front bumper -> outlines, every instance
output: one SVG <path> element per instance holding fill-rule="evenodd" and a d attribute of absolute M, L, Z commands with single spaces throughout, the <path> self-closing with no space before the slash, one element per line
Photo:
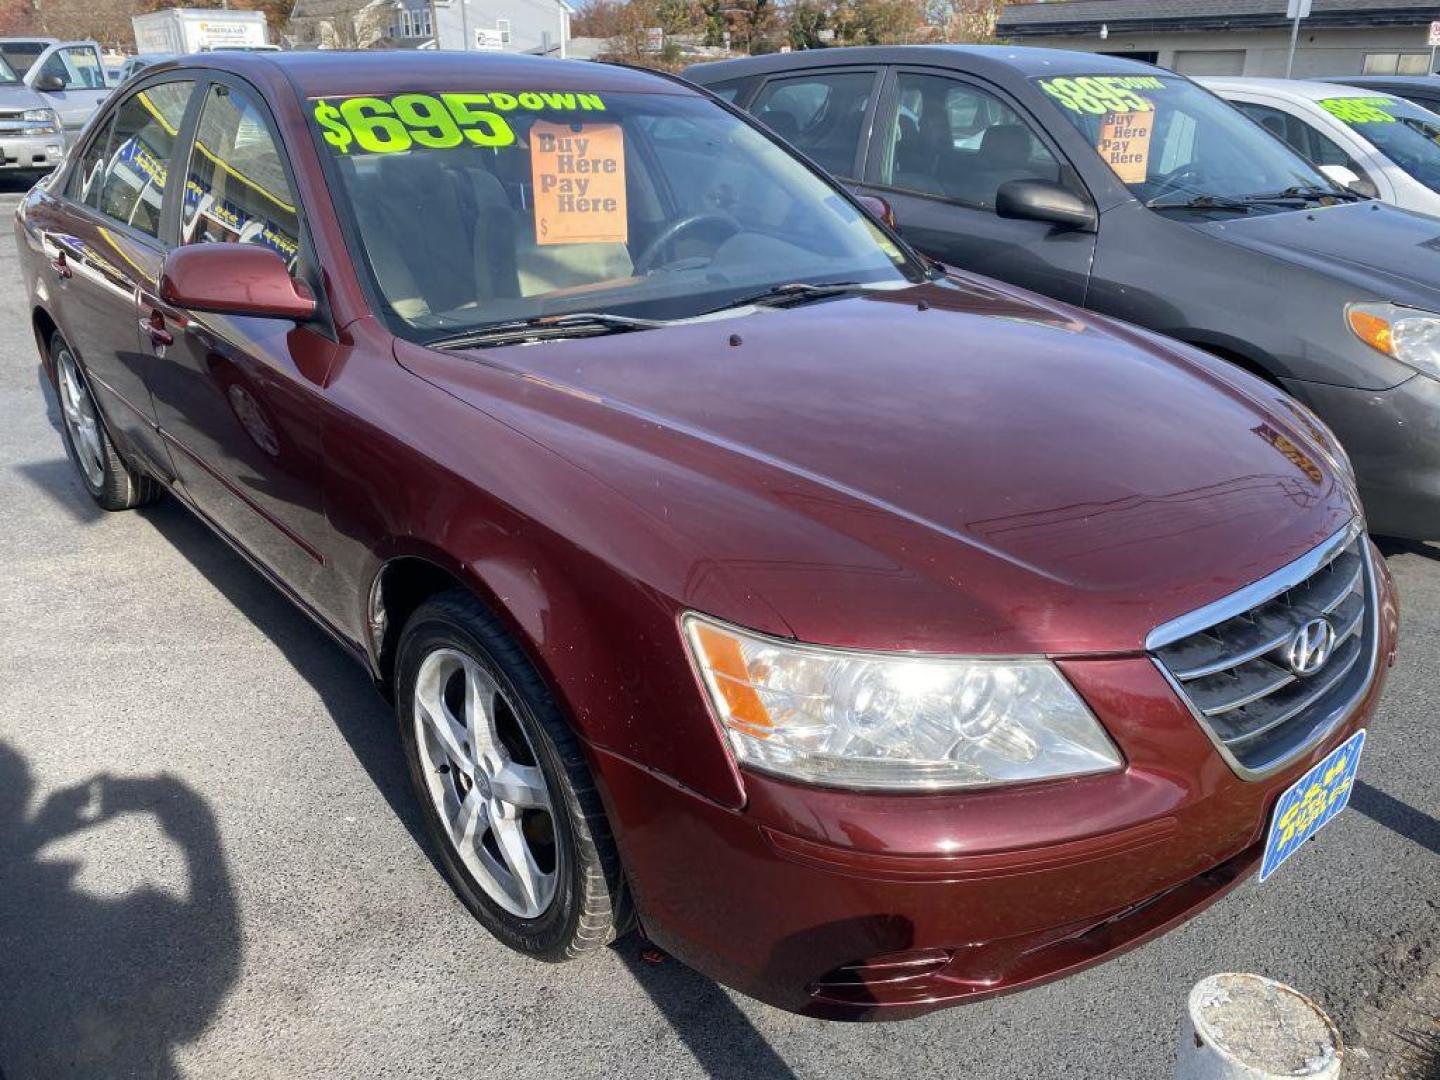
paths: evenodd
<path fill-rule="evenodd" d="M 59 165 L 65 156 L 66 138 L 63 132 L 44 135 L 24 135 L 0 133 L 0 169 L 19 170 L 49 170 Z"/>
<path fill-rule="evenodd" d="M 1285 388 L 1312 408 L 1336 434 L 1353 462 L 1367 519 L 1373 534 L 1420 540 L 1440 539 L 1440 381 L 1418 374 L 1391 389 L 1375 391 L 1285 379 Z"/>
<path fill-rule="evenodd" d="M 1245 783 L 1228 766 L 1148 657 L 1061 662 L 1062 669 L 1126 752 L 1126 769 L 1105 775 L 960 794 L 882 795 L 809 787 L 747 772 L 745 809 L 726 810 L 621 757 L 596 749 L 593 755 L 643 925 L 651 938 L 686 963 L 743 992 L 790 1011 L 834 1019 L 898 1019 L 1034 985 L 1093 965 L 1149 940 L 1219 899 L 1257 867 L 1270 810 L 1281 792 L 1335 745 L 1372 720 L 1393 654 L 1398 618 L 1387 569 L 1375 553 L 1380 633 L 1377 675 L 1350 717 L 1322 744 L 1263 782 Z"/>

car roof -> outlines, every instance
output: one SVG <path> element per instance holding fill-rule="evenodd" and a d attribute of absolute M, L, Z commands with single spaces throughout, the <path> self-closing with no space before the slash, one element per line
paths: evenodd
<path fill-rule="evenodd" d="M 1363 75 L 1346 77 L 1338 76 L 1321 77 L 1320 81 L 1336 83 L 1345 83 L 1359 87 L 1374 86 L 1390 86 L 1409 89 L 1432 89 L 1440 94 L 1440 77 L 1433 75 Z"/>
<path fill-rule="evenodd" d="M 999 76 L 1070 75 L 1167 75 L 1174 74 L 1137 61 L 1071 50 L 995 45 L 888 45 L 809 50 L 736 59 L 693 65 L 685 70 L 686 77 L 705 83 L 763 74 L 812 68 L 859 64 L 916 64 L 950 67 L 981 75 Z"/>
<path fill-rule="evenodd" d="M 1312 101 L 1334 98 L 1342 94 L 1345 87 L 1341 80 L 1327 81 L 1298 80 L 1281 78 L 1230 76 L 1201 76 L 1194 80 L 1224 96 L 1224 90 L 1260 92 L 1272 93 L 1279 96 Z"/>
<path fill-rule="evenodd" d="M 230 51 L 185 55 L 148 70 L 199 68 L 229 72 L 243 76 L 282 73 L 304 97 L 434 90 L 564 91 L 598 93 L 640 92 L 691 95 L 697 92 L 677 79 L 630 67 L 515 54 L 404 50 L 388 51 L 317 50 L 296 52 Z"/>

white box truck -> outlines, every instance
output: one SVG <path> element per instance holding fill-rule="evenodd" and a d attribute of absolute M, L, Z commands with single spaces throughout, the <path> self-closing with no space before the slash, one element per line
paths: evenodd
<path fill-rule="evenodd" d="M 170 8 L 132 17 L 132 22 L 138 54 L 186 54 L 222 49 L 273 49 L 277 47 L 268 44 L 266 18 L 263 12 L 219 9 Z"/>

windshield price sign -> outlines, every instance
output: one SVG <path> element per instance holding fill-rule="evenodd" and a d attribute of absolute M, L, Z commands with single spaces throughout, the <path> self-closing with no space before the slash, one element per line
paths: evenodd
<path fill-rule="evenodd" d="M 625 243 L 628 237 L 623 130 L 619 124 L 555 124 L 537 120 L 530 131 L 536 241 L 538 245 L 576 243 Z"/>
<path fill-rule="evenodd" d="M 1394 108 L 1395 102 L 1387 97 L 1345 97 L 1320 100 L 1319 105 L 1341 121 L 1351 124 L 1378 123 L 1395 123 L 1395 116 L 1385 109 Z"/>
<path fill-rule="evenodd" d="M 1108 112 L 1102 122 L 1097 143 L 1097 150 L 1106 163 L 1124 184 L 1140 184 L 1146 181 L 1154 113 L 1149 111 Z"/>
<path fill-rule="evenodd" d="M 516 136 L 504 114 L 513 112 L 532 113 L 546 111 L 604 111 L 603 99 L 592 93 L 526 92 L 515 94 L 500 92 L 477 93 L 401 94 L 382 97 L 354 96 L 335 102 L 322 98 L 313 104 L 313 115 L 328 144 L 339 154 L 358 152 L 378 154 L 405 152 L 416 146 L 432 149 L 448 149 L 467 144 L 491 147 L 512 146 Z"/>
<path fill-rule="evenodd" d="M 1037 80 L 1043 91 L 1059 104 L 1072 111 L 1100 115 L 1112 112 L 1154 111 L 1154 105 L 1149 99 L 1136 92 L 1140 90 L 1164 90 L 1164 83 L 1156 76 L 1079 76 L 1048 78 Z"/>

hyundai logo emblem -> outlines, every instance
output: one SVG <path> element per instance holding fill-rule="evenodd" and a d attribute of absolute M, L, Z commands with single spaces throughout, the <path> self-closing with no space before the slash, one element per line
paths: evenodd
<path fill-rule="evenodd" d="M 1324 667 L 1329 659 L 1335 644 L 1335 630 L 1329 621 L 1323 618 L 1316 618 L 1307 622 L 1296 630 L 1285 645 L 1285 659 L 1292 672 L 1299 676 L 1313 675 Z"/>

